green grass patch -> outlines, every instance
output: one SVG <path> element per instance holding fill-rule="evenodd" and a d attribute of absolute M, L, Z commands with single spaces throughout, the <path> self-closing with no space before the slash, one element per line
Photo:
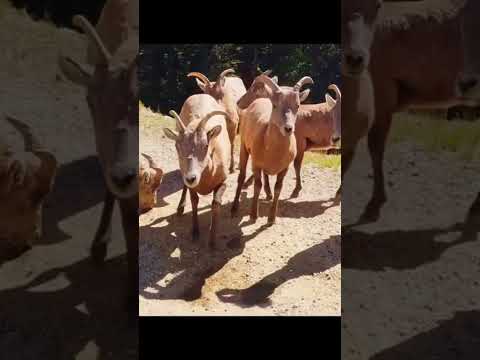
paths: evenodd
<path fill-rule="evenodd" d="M 305 164 L 319 168 L 327 168 L 335 170 L 340 168 L 341 164 L 341 155 L 329 155 L 318 152 L 310 151 L 305 152 L 303 164 Z M 240 135 L 235 138 L 234 148 L 237 155 L 240 151 Z"/>
<path fill-rule="evenodd" d="M 422 114 L 400 113 L 395 115 L 391 133 L 391 141 L 396 143 L 407 141 L 411 141 L 424 146 L 427 150 L 432 152 L 447 151 L 457 154 L 460 159 L 467 160 L 480 160 L 480 120 L 471 122 L 459 121 L 447 121 L 432 114 Z"/>
<path fill-rule="evenodd" d="M 312 152 L 309 151 L 305 152 L 303 164 L 307 164 L 319 168 L 327 168 L 335 170 L 339 169 L 341 165 L 341 155 L 329 155 L 317 152 Z"/>

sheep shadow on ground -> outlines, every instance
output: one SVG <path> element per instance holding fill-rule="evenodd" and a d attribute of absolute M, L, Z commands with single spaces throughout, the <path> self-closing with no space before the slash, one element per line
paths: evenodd
<path fill-rule="evenodd" d="M 106 189 L 100 165 L 97 157 L 92 155 L 60 166 L 57 171 L 54 186 L 51 193 L 48 196 L 44 204 L 43 215 L 43 237 L 37 244 L 44 245 L 56 243 L 72 238 L 60 229 L 59 230 L 58 223 L 78 213 L 95 206 L 104 201 Z"/>
<path fill-rule="evenodd" d="M 343 256 L 342 267 L 366 270 L 381 271 L 388 267 L 401 270 L 415 268 L 425 264 L 437 261 L 446 250 L 458 245 L 477 240 L 477 235 L 480 231 L 480 194 L 470 209 L 464 223 L 455 224 L 447 228 L 416 230 L 397 230 L 376 232 L 371 234 L 356 230 L 351 226 L 342 226 L 343 248 Z M 450 235 L 450 237 L 457 236 L 453 240 L 445 241 L 435 239 L 442 235 Z M 459 231 L 459 235 L 451 234 Z"/>
<path fill-rule="evenodd" d="M 241 230 L 248 222 L 242 222 L 242 216 L 232 218 L 230 214 L 231 203 L 222 205 L 217 240 L 225 242 L 225 250 L 217 250 L 205 249 L 200 246 L 202 240 L 209 235 L 209 227 L 211 215 L 210 211 L 199 214 L 199 220 L 201 239 L 193 243 L 191 233 L 191 213 L 187 213 L 180 217 L 174 214 L 161 219 L 157 219 L 154 223 L 141 227 L 141 232 L 139 249 L 140 259 L 140 278 L 139 289 L 140 295 L 148 299 L 164 300 L 169 299 L 179 299 L 189 301 L 193 301 L 200 298 L 202 288 L 208 278 L 220 270 L 233 258 L 242 253 L 246 242 L 254 238 L 263 231 L 268 228 L 267 224 L 262 225 L 251 234 L 245 236 Z M 168 274 L 178 274 L 174 279 L 164 285 L 157 284 Z M 243 191 L 240 211 L 244 210 L 246 193 Z M 159 228 L 155 227 L 166 221 L 167 225 Z M 179 257 L 173 254 L 177 248 L 180 252 Z"/>
<path fill-rule="evenodd" d="M 183 182 L 180 170 L 179 169 L 166 173 L 162 178 L 162 182 L 160 187 L 157 193 L 157 199 L 160 201 L 158 207 L 167 205 L 163 199 L 164 198 L 174 193 L 175 193 L 183 188 Z"/>
<path fill-rule="evenodd" d="M 480 351 L 480 313 L 477 309 L 473 311 L 462 311 L 456 312 L 453 318 L 440 321 L 438 326 L 428 331 L 419 334 L 399 344 L 375 354 L 370 358 L 373 360 L 390 360 L 411 359 L 415 358 L 422 359 L 476 359 Z"/>
<path fill-rule="evenodd" d="M 129 320 L 124 302 L 125 294 L 124 280 L 127 276 L 126 256 L 118 256 L 106 261 L 102 269 L 95 268 L 88 258 L 67 266 L 52 269 L 47 271 L 25 284 L 17 287 L 0 290 L 0 347 L 3 353 L 17 359 L 58 359 L 75 360 L 79 353 L 83 352 L 89 343 L 94 343 L 98 350 L 97 359 L 136 359 L 138 355 L 138 325 L 136 320 Z"/>
<path fill-rule="evenodd" d="M 306 275 L 310 275 L 323 272 L 339 264 L 341 260 L 340 251 L 340 235 L 331 236 L 320 243 L 313 246 L 293 256 L 284 267 L 270 274 L 248 288 L 244 289 L 222 289 L 216 293 L 219 299 L 224 302 L 233 303 L 242 307 L 249 307 L 262 304 L 269 305 L 269 296 L 273 294 L 276 288 L 288 281 Z"/>

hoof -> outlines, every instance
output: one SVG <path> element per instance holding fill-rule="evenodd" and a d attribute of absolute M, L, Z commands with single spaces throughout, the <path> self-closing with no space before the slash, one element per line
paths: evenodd
<path fill-rule="evenodd" d="M 268 226 L 271 226 L 275 224 L 276 222 L 276 218 L 269 217 L 267 223 Z"/>
<path fill-rule="evenodd" d="M 300 190 L 294 190 L 291 195 L 290 198 L 298 198 Z"/>
<path fill-rule="evenodd" d="M 99 265 L 104 263 L 107 253 L 107 243 L 105 242 L 100 242 L 93 245 L 92 245 L 90 253 L 92 261 L 96 264 Z"/>
<path fill-rule="evenodd" d="M 379 205 L 368 205 L 365 210 L 360 217 L 359 222 L 362 223 L 369 223 L 374 222 L 378 220 L 380 216 L 380 210 L 381 206 Z"/>
<path fill-rule="evenodd" d="M 267 201 L 271 201 L 273 198 L 274 197 L 270 194 L 266 194 L 265 200 Z"/>

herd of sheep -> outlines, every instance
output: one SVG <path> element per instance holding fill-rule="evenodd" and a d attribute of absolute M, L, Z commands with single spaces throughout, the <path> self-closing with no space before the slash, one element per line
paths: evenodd
<path fill-rule="evenodd" d="M 247 90 L 239 77 L 226 75 L 234 71 L 229 69 L 222 72 L 214 83 L 204 75 L 195 71 L 187 75 L 195 78 L 202 92 L 188 97 L 184 103 L 179 114 L 172 110 L 169 114 L 176 120 L 176 130 L 164 128 L 165 136 L 175 142 L 183 184 L 182 196 L 176 213 L 183 214 L 188 191 L 192 206 L 192 235 L 194 240 L 199 239 L 198 207 L 199 195 L 212 194 L 210 236 L 203 236 L 203 246 L 223 249 L 225 244 L 216 240 L 220 209 L 228 175 L 234 172 L 234 144 L 237 133 L 240 137 L 239 173 L 236 192 L 231 209 L 232 216 L 237 216 L 241 191 L 245 186 L 247 162 L 251 158 L 253 176 L 248 181 L 254 181 L 254 192 L 250 213 L 251 220 L 255 222 L 258 216 L 259 197 L 263 181 L 267 199 L 273 200 L 268 218 L 269 226 L 275 223 L 279 200 L 285 176 L 291 163 L 294 162 L 297 178 L 296 187 L 291 197 L 297 197 L 301 189 L 300 169 L 305 151 L 315 147 L 324 149 L 337 148 L 341 140 L 341 92 L 334 83 L 328 87 L 336 93 L 336 100 L 326 93 L 326 102 L 315 104 L 300 104 L 308 98 L 310 90 L 301 90 L 303 86 L 314 83 L 309 76 L 302 77 L 294 86 L 279 86 L 277 77 L 269 77 L 270 71 L 260 74 Z M 152 201 L 159 186 L 162 173 L 161 167 L 148 155 L 140 154 L 139 180 L 140 184 L 139 202 L 141 213 L 149 210 L 156 204 Z M 272 197 L 268 177 L 277 175 Z"/>

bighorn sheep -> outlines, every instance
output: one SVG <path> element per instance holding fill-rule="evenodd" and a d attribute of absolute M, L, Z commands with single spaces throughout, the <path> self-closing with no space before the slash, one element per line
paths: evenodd
<path fill-rule="evenodd" d="M 104 261 L 111 236 L 111 220 L 115 199 L 118 199 L 121 211 L 124 234 L 127 244 L 129 275 L 129 304 L 136 312 L 138 291 L 138 184 L 137 179 L 138 163 L 138 95 L 137 82 L 138 32 L 134 29 L 116 22 L 108 26 L 99 28 L 99 33 L 82 15 L 75 15 L 72 22 L 84 31 L 91 46 L 97 50 L 97 56 L 93 56 L 94 70 L 67 57 L 59 56 L 59 66 L 64 75 L 73 82 L 86 88 L 87 92 L 87 101 L 94 124 L 97 151 L 107 188 L 104 206 L 99 226 L 91 248 L 92 258 L 99 263 Z M 125 13 L 129 8 L 120 7 L 119 13 L 109 14 L 109 18 L 130 18 Z M 115 34 L 123 41 L 117 41 L 114 46 L 105 44 L 103 39 L 109 39 Z M 106 18 L 106 12 L 113 10 L 105 6 L 102 17 Z M 125 3 L 117 0 L 108 3 Z"/>
<path fill-rule="evenodd" d="M 222 249 L 224 244 L 216 241 L 217 224 L 223 195 L 226 189 L 225 181 L 228 175 L 228 165 L 230 161 L 230 142 L 227 129 L 227 119 L 228 115 L 212 96 L 204 94 L 197 94 L 189 97 L 182 107 L 180 115 L 172 110 L 170 114 L 176 119 L 177 127 L 176 132 L 167 128 L 164 129 L 165 135 L 172 140 L 174 140 L 178 155 L 180 169 L 184 184 L 189 189 L 192 206 L 192 236 L 194 241 L 200 237 L 198 218 L 198 206 L 199 198 L 198 194 L 205 195 L 213 193 L 211 223 L 209 240 L 205 236 L 203 244 L 207 249 L 209 245 Z"/>
<path fill-rule="evenodd" d="M 291 163 L 294 159 L 297 151 L 294 133 L 297 114 L 301 103 L 309 94 L 308 90 L 300 92 L 302 85 L 312 84 L 313 80 L 309 77 L 304 77 L 292 88 L 282 88 L 267 76 L 261 75 L 259 80 L 270 86 L 273 92 L 271 99 L 262 98 L 254 100 L 242 113 L 241 129 L 240 170 L 235 198 L 231 210 L 233 215 L 237 214 L 241 189 L 245 180 L 247 162 L 250 155 L 252 156 L 252 169 L 255 177 L 254 194 L 250 215 L 252 221 L 256 221 L 258 214 L 258 203 L 259 195 L 262 185 L 261 172 L 267 175 L 277 175 L 277 180 L 275 185 L 273 202 L 268 219 L 268 224 L 273 224 L 276 219 L 279 198 L 285 176 Z"/>
<path fill-rule="evenodd" d="M 318 104 L 301 104 L 297 116 L 295 135 L 297 146 L 297 154 L 294 161 L 294 166 L 296 173 L 296 186 L 291 197 L 297 197 L 302 188 L 301 183 L 301 167 L 305 151 L 314 148 L 322 148 L 326 149 L 337 146 L 341 138 L 341 93 L 336 85 L 332 84 L 327 88 L 336 92 L 336 101 L 327 93 L 325 97 L 327 102 Z M 266 97 L 270 98 L 273 93 L 260 82 L 251 86 L 238 107 L 241 108 L 248 106 L 254 99 L 259 98 Z M 265 173 L 264 176 L 264 189 L 269 201 L 272 197 L 268 177 Z M 253 174 L 246 182 L 244 187 L 249 186 L 254 179 Z M 271 79 L 277 84 L 277 77 Z"/>
<path fill-rule="evenodd" d="M 391 125 L 393 113 L 407 109 L 424 108 L 447 108 L 454 105 L 471 104 L 458 96 L 456 84 L 463 65 L 462 58 L 463 52 L 461 30 L 464 0 L 393 2 L 370 0 L 360 2 L 352 0 L 344 0 L 342 4 L 343 64 L 342 71 L 347 75 L 354 77 L 363 76 L 369 69 L 374 90 L 374 108 L 375 119 L 368 133 L 368 146 L 374 170 L 374 180 L 373 195 L 360 219 L 374 222 L 379 216 L 379 212 L 386 199 L 383 170 L 383 159 L 387 136 Z"/>
<path fill-rule="evenodd" d="M 228 115 L 227 122 L 227 128 L 231 145 L 231 154 L 230 173 L 234 173 L 234 143 L 239 121 L 239 115 L 237 107 L 237 101 L 246 93 L 246 89 L 242 80 L 238 77 L 226 77 L 227 74 L 235 72 L 233 69 L 227 69 L 219 75 L 216 82 L 211 82 L 204 74 L 197 72 L 192 72 L 187 75 L 189 77 L 195 77 L 197 84 L 204 93 L 212 96 L 217 102 L 223 106 Z"/>
<path fill-rule="evenodd" d="M 28 126 L 22 122 L 11 117 L 7 116 L 7 120 L 11 123 L 24 138 L 25 147 L 24 152 L 14 152 L 8 147 L 0 152 L 0 253 L 7 254 L 14 253 L 15 255 L 32 246 L 36 240 L 42 236 L 42 210 L 44 200 L 53 187 L 57 166 L 57 162 L 55 156 L 44 148 L 33 134 Z"/>
<path fill-rule="evenodd" d="M 152 209 L 157 203 L 157 191 L 160 185 L 163 175 L 163 171 L 154 159 L 147 154 L 141 153 L 139 156 L 139 171 L 138 175 L 139 187 L 139 212 L 142 213 Z"/>

